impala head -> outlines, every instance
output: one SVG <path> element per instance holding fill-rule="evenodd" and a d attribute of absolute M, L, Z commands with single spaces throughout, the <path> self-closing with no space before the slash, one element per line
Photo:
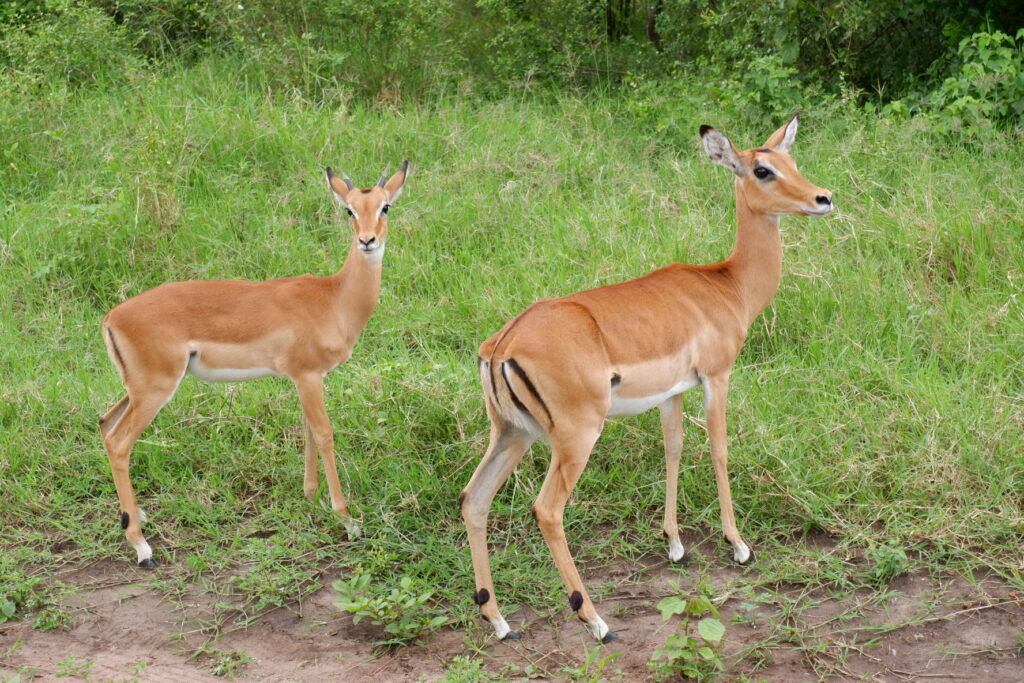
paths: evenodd
<path fill-rule="evenodd" d="M 795 116 L 771 135 L 762 147 L 738 151 L 726 136 L 710 126 L 701 126 L 700 133 L 705 148 L 711 160 L 732 170 L 736 176 L 737 189 L 744 197 L 748 206 L 757 213 L 771 216 L 786 215 L 800 215 L 823 216 L 832 210 L 832 193 L 811 183 L 799 173 L 789 151 L 795 139 L 799 118 Z"/>
<path fill-rule="evenodd" d="M 377 184 L 369 188 L 357 188 L 344 172 L 338 177 L 329 166 L 326 170 L 327 182 L 335 197 L 351 219 L 358 248 L 369 260 L 379 261 L 382 257 L 387 234 L 387 216 L 390 206 L 400 194 L 408 172 L 409 163 L 406 159 L 400 170 L 388 179 L 386 171 L 381 177 Z"/>

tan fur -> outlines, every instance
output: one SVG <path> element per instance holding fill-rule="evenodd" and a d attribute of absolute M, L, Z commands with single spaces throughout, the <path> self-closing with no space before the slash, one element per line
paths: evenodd
<path fill-rule="evenodd" d="M 163 405 L 170 400 L 190 367 L 195 374 L 225 377 L 275 375 L 291 378 L 298 390 L 306 428 L 304 492 L 311 498 L 318 486 L 314 446 L 323 459 L 333 510 L 350 521 L 349 509 L 341 491 L 334 459 L 333 434 L 323 402 L 323 376 L 348 359 L 379 298 L 381 264 L 366 257 L 365 244 L 371 237 L 383 243 L 387 235 L 387 216 L 376 212 L 402 190 L 408 163 L 382 187 L 350 190 L 328 172 L 328 182 L 340 203 L 357 211 L 350 251 L 341 271 L 325 278 L 306 275 L 259 282 L 226 280 L 172 282 L 150 289 L 116 306 L 103 317 L 102 328 L 109 355 L 126 385 L 127 393 L 101 420 L 101 431 L 112 469 L 122 511 L 129 514 L 126 537 L 140 552 L 140 561 L 147 560 L 148 546 L 142 536 L 137 502 L 128 475 L 130 454 L 136 441 Z"/>
<path fill-rule="evenodd" d="M 614 401 L 666 395 L 661 406 L 667 468 L 665 531 L 671 547 L 681 549 L 675 511 L 678 464 L 682 436 L 681 395 L 672 393 L 676 387 L 688 388 L 698 381 L 705 386 L 708 429 L 722 512 L 723 529 L 738 557 L 749 552 L 735 526 L 727 473 L 725 410 L 729 375 L 746 338 L 748 327 L 773 297 L 780 281 L 782 247 L 777 226 L 778 214 L 818 214 L 831 208 L 831 193 L 804 180 L 786 150 L 796 131 L 795 118 L 770 137 L 763 150 L 738 151 L 718 132 L 707 128 L 705 144 L 712 159 L 735 170 L 737 230 L 735 249 L 726 261 L 709 265 L 671 264 L 634 280 L 535 303 L 480 346 L 483 390 L 491 425 L 491 445 L 464 492 L 462 509 L 469 535 L 478 591 L 485 588 L 492 598 L 480 606 L 483 614 L 494 625 L 505 624 L 497 605 L 487 555 L 485 524 L 493 496 L 534 439 L 541 435 L 551 441 L 552 454 L 549 471 L 533 510 L 570 595 L 577 590 L 584 598 L 578 613 L 598 638 L 606 637 L 607 629 L 590 600 L 571 557 L 561 523 L 564 506 L 589 457 Z M 535 388 L 535 397 L 524 380 L 506 383 L 487 374 L 514 360 Z M 761 159 L 782 174 L 766 182 L 754 176 L 753 170 Z M 517 408 L 509 394 L 514 393 L 530 415 Z"/>

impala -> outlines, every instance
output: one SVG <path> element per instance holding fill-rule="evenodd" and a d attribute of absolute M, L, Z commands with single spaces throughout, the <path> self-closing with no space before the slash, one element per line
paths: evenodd
<path fill-rule="evenodd" d="M 187 373 L 211 382 L 243 381 L 265 376 L 289 377 L 297 387 L 305 423 L 304 494 L 311 499 L 318 489 L 317 449 L 322 457 L 333 510 L 341 517 L 350 534 L 359 533 L 341 490 L 335 462 L 332 430 L 323 401 L 323 379 L 330 370 L 347 361 L 358 338 L 378 302 L 389 206 L 399 197 L 408 171 L 408 161 L 388 180 L 386 172 L 374 187 L 359 190 L 343 172 L 340 179 L 328 166 L 326 173 L 329 188 L 351 218 L 354 236 L 342 270 L 328 277 L 300 276 L 259 282 L 226 280 L 174 282 L 155 287 L 125 301 L 108 312 L 101 323 L 107 352 L 127 389 L 127 394 L 100 418 L 100 430 L 111 467 L 121 509 L 121 524 L 142 568 L 157 566 L 141 530 L 144 515 L 138 505 L 129 477 L 129 458 L 137 438 L 172 397 Z"/>
<path fill-rule="evenodd" d="M 569 604 L 595 637 L 605 643 L 617 638 L 597 613 L 572 559 L 562 524 L 565 505 L 585 466 L 607 418 L 640 414 L 656 406 L 660 409 L 667 474 L 663 528 L 671 561 L 685 557 L 676 518 L 677 481 L 682 439 L 682 391 L 701 385 L 725 537 L 732 546 L 735 561 L 746 566 L 754 556 L 736 528 L 728 479 L 725 411 L 730 374 L 752 322 L 768 304 L 780 283 L 782 247 L 778 225 L 779 215 L 826 215 L 832 208 L 831 193 L 802 178 L 789 154 L 798 126 L 796 116 L 758 148 L 739 152 L 723 134 L 706 125 L 699 132 L 710 159 L 734 171 L 737 221 L 736 245 L 727 260 L 709 265 L 670 264 L 638 279 L 534 303 L 480 346 L 478 364 L 490 426 L 489 448 L 459 499 L 471 549 L 476 587 L 474 599 L 500 639 L 518 639 L 498 609 L 489 563 L 486 528 L 493 497 L 538 436 L 551 442 L 551 462 L 533 511 L 569 594 Z"/>

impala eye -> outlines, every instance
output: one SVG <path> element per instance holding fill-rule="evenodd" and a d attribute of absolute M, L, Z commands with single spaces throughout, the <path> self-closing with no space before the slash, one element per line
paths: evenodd
<path fill-rule="evenodd" d="M 386 215 L 387 214 L 390 207 L 390 205 L 388 204 L 383 204 L 381 208 L 381 213 Z"/>
<path fill-rule="evenodd" d="M 345 209 L 347 213 L 350 217 L 354 217 L 354 213 L 353 212 L 350 208 L 346 206 Z"/>
<path fill-rule="evenodd" d="M 766 179 L 772 176 L 773 172 L 769 169 L 762 166 L 758 166 L 753 170 L 754 175 L 759 179 Z"/>

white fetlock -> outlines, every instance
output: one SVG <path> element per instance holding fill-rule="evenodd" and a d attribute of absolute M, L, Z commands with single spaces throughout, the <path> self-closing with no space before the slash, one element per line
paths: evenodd
<path fill-rule="evenodd" d="M 152 558 L 152 550 L 150 546 L 145 540 L 137 544 L 132 544 L 137 553 L 137 559 L 140 564 L 147 560 Z"/>
<path fill-rule="evenodd" d="M 740 564 L 745 564 L 750 559 L 752 552 L 748 546 L 744 543 L 740 543 L 739 545 L 734 547 L 734 560 Z"/>
<path fill-rule="evenodd" d="M 594 622 L 587 622 L 587 627 L 595 638 L 603 643 L 610 630 L 606 623 L 599 616 L 596 617 Z"/>
<path fill-rule="evenodd" d="M 362 532 L 360 524 L 356 521 L 350 518 L 348 520 L 343 522 L 347 533 L 351 539 L 355 539 L 361 537 Z"/>
<path fill-rule="evenodd" d="M 498 640 L 504 640 L 512 630 L 504 618 L 500 617 L 499 618 L 490 622 L 495 630 L 495 635 Z"/>
<path fill-rule="evenodd" d="M 682 543 L 677 539 L 669 537 L 668 542 L 668 556 L 671 561 L 678 562 L 682 560 L 685 555 L 685 549 Z"/>

